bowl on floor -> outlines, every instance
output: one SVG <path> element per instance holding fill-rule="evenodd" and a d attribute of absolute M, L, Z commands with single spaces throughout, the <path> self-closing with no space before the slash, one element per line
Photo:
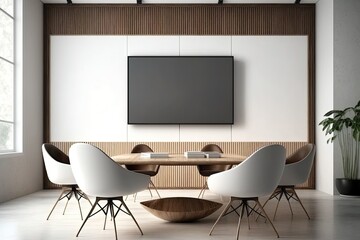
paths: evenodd
<path fill-rule="evenodd" d="M 164 198 L 142 202 L 141 203 L 144 208 L 151 213 L 156 216 L 164 220 L 172 222 L 188 222 L 195 221 L 210 215 L 220 208 L 222 204 L 215 202 L 203 199 L 183 197 L 172 197 L 170 198 Z"/>

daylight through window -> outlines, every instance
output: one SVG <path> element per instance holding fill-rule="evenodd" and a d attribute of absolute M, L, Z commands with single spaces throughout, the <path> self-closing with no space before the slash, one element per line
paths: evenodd
<path fill-rule="evenodd" d="M 15 42 L 14 25 L 15 27 L 14 18 L 14 0 L 1 0 L 0 3 L 0 153 L 15 151 L 15 112 L 15 69 L 14 50 Z"/>

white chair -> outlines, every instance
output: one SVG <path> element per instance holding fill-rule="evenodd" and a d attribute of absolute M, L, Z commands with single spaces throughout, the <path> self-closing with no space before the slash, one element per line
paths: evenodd
<path fill-rule="evenodd" d="M 241 212 L 239 216 L 236 239 L 239 238 L 240 225 L 245 209 L 248 219 L 248 225 L 249 223 L 249 215 L 253 212 L 260 214 L 255 208 L 256 204 L 265 216 L 261 215 L 269 221 L 278 238 L 280 236 L 264 210 L 258 199 L 260 197 L 265 196 L 273 192 L 280 180 L 285 165 L 286 151 L 284 147 L 280 145 L 270 145 L 261 148 L 255 152 L 240 164 L 232 169 L 212 175 L 208 178 L 208 185 L 210 190 L 215 193 L 226 196 L 230 196 L 231 198 L 211 229 L 209 235 L 211 235 L 216 225 L 222 217 L 236 210 L 237 208 L 241 207 Z M 237 200 L 241 201 L 239 207 L 235 208 L 231 211 L 227 212 L 231 206 L 232 202 Z M 250 206 L 249 201 L 255 201 L 255 206 Z"/>
<path fill-rule="evenodd" d="M 130 216 L 131 216 L 143 236 L 143 232 L 132 214 L 123 200 L 123 196 L 136 193 L 147 188 L 150 180 L 150 176 L 130 171 L 124 168 L 115 162 L 101 150 L 89 144 L 81 143 L 76 143 L 71 146 L 69 152 L 70 160 L 75 179 L 80 187 L 87 195 L 96 197 L 95 203 L 92 207 L 86 218 L 80 228 L 76 236 L 78 236 L 83 227 L 89 218 L 101 211 L 105 214 L 104 230 L 105 228 L 107 215 L 110 209 L 111 218 L 113 221 L 116 240 L 117 238 L 117 232 L 115 219 L 120 210 Z M 106 204 L 103 208 L 98 203 L 103 200 L 108 202 Z M 93 213 L 96 206 L 101 207 L 97 212 Z M 120 201 L 120 206 L 116 205 L 113 201 Z"/>
<path fill-rule="evenodd" d="M 70 199 L 74 196 L 78 202 L 78 204 L 80 211 L 81 219 L 83 219 L 80 203 L 81 198 L 87 199 L 91 203 L 89 199 L 78 187 L 75 179 L 73 175 L 68 156 L 63 152 L 59 149 L 53 145 L 45 142 L 42 146 L 42 152 L 46 170 L 49 180 L 54 184 L 62 186 L 62 191 L 59 197 L 55 203 L 48 216 L 47 221 L 60 200 L 67 198 L 67 201 L 64 209 L 63 214 L 64 215 L 66 208 Z"/>
<path fill-rule="evenodd" d="M 301 184 L 305 182 L 308 178 L 313 164 L 316 148 L 314 144 L 307 144 L 299 149 L 294 153 L 286 159 L 286 162 L 283 174 L 280 181 L 279 185 L 266 202 L 265 201 L 264 208 L 268 201 L 274 198 L 278 200 L 273 219 L 275 219 L 279 203 L 283 196 L 287 199 L 290 209 L 292 216 L 293 212 L 290 201 L 292 199 L 299 202 L 302 208 L 306 214 L 309 220 L 310 217 L 295 190 L 295 185 Z"/>

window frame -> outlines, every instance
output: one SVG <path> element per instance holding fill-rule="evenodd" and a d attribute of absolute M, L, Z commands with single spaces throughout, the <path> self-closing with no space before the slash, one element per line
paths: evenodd
<path fill-rule="evenodd" d="M 12 60 L 5 57 L 7 56 L 0 56 L 0 61 L 2 61 L 6 64 L 12 64 L 12 79 L 13 83 L 12 92 L 12 120 L 0 119 L 0 123 L 10 124 L 12 127 L 12 148 L 0 150 L 0 155 L 19 153 L 23 146 L 18 146 L 19 141 L 18 140 L 18 135 L 19 137 L 18 130 L 18 108 L 17 110 L 19 104 L 17 103 L 18 97 L 18 87 L 17 70 L 18 72 L 17 66 L 18 56 L 17 58 L 18 36 L 18 29 L 19 27 L 17 23 L 17 0 L 12 0 L 13 4 L 12 8 L 13 16 L 4 9 L 0 7 L 0 12 L 4 14 L 11 19 L 12 23 L 13 32 L 12 44 L 13 45 L 12 54 L 13 55 Z"/>

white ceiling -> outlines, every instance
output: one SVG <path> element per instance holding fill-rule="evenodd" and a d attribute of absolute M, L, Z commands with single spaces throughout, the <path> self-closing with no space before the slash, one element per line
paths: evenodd
<path fill-rule="evenodd" d="M 219 0 L 143 0 L 142 3 L 145 4 L 174 4 L 178 3 L 183 4 L 217 4 Z M 248 3 L 265 4 L 285 4 L 294 3 L 296 0 L 223 0 L 223 4 L 244 4 Z M 114 3 L 121 4 L 136 4 L 136 0 L 71 0 L 75 4 L 86 4 L 84 3 L 93 4 L 116 4 Z M 44 3 L 67 3 L 67 0 L 40 0 Z M 303 4 L 311 3 L 315 3 L 319 0 L 301 0 L 302 5 Z"/>

